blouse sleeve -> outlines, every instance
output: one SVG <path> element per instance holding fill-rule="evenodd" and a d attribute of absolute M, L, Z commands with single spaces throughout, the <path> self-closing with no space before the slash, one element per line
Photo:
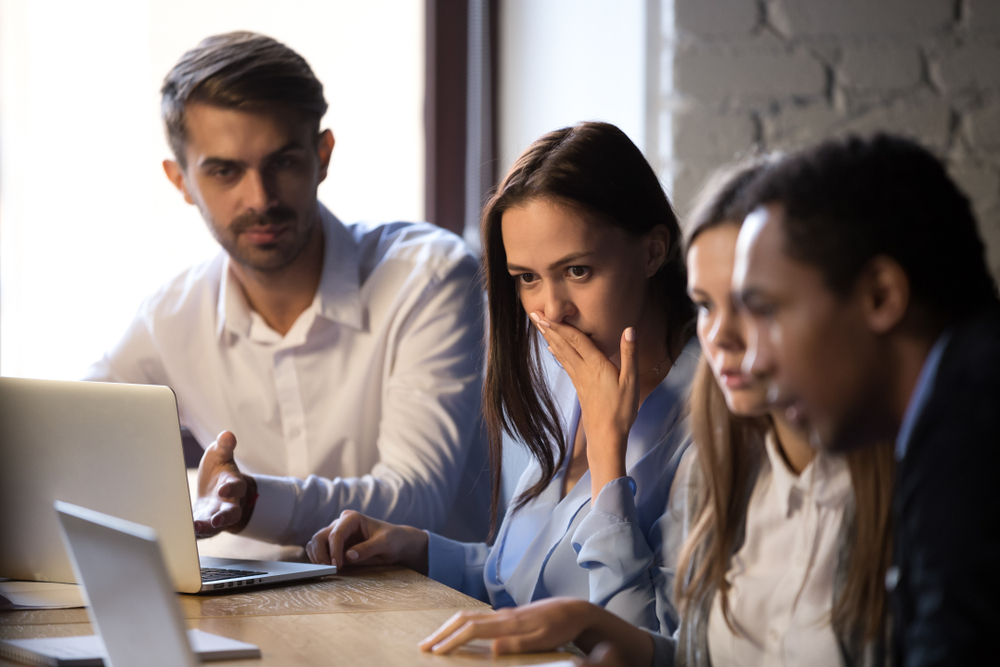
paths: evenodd
<path fill-rule="evenodd" d="M 590 602 L 603 607 L 637 626 L 657 631 L 660 627 L 657 620 L 654 585 L 651 571 L 654 555 L 638 523 L 634 497 L 634 480 L 629 476 L 610 481 L 601 491 L 593 503 L 591 512 L 585 517 L 573 535 L 572 544 L 577 554 L 577 564 L 588 571 Z"/>
<path fill-rule="evenodd" d="M 652 638 L 654 647 L 653 662 L 653 667 L 673 667 L 675 663 L 676 648 L 677 642 L 677 632 L 672 636 L 665 636 L 656 632 L 644 629 Z"/>
<path fill-rule="evenodd" d="M 634 497 L 634 481 L 627 477 L 611 481 L 600 492 L 589 515 L 583 520 L 573 536 L 573 545 L 577 552 L 577 564 L 588 570 L 590 581 L 590 602 L 602 606 L 639 627 L 668 636 L 674 632 L 679 622 L 672 594 L 677 555 L 683 540 L 683 508 L 676 505 L 684 499 L 675 491 L 686 484 L 671 484 L 670 500 L 663 514 L 646 536 L 638 520 Z M 671 467 L 685 464 L 687 446 L 683 446 L 677 453 Z"/>
<path fill-rule="evenodd" d="M 489 603 L 489 598 L 484 579 L 484 569 L 490 548 L 484 543 L 464 543 L 448 539 L 427 530 L 429 538 L 428 547 L 428 577 L 481 601 Z"/>

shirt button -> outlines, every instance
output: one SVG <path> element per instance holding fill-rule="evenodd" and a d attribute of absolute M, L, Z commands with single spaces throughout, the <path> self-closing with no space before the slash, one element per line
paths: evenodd
<path fill-rule="evenodd" d="M 885 577 L 885 586 L 887 591 L 891 593 L 895 590 L 898 584 L 900 576 L 899 568 L 896 566 L 892 566 L 887 569 Z"/>
<path fill-rule="evenodd" d="M 780 639 L 780 635 L 779 630 L 773 629 L 768 632 L 768 640 L 771 645 L 777 645 Z"/>
<path fill-rule="evenodd" d="M 294 427 L 289 430 L 288 435 L 290 439 L 295 439 L 299 437 L 301 431 L 298 427 Z"/>

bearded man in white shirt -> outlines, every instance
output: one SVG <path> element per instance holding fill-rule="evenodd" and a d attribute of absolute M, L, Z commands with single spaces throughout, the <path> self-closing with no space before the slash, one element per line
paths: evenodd
<path fill-rule="evenodd" d="M 243 32 L 210 37 L 182 57 L 163 82 L 162 112 L 175 160 L 164 160 L 164 171 L 189 204 L 196 205 L 223 250 L 212 260 L 185 271 L 146 300 L 120 342 L 88 371 L 88 380 L 168 385 L 176 392 L 181 421 L 201 443 L 212 441 L 200 463 L 194 527 L 201 537 L 225 530 L 272 543 L 301 546 L 346 509 L 467 539 L 482 539 L 488 524 L 489 475 L 481 475 L 486 461 L 480 438 L 482 295 L 476 279 L 477 263 L 457 236 L 429 224 L 343 224 L 317 200 L 317 187 L 326 177 L 335 137 L 319 123 L 327 108 L 321 85 L 302 56 L 269 37 Z"/>

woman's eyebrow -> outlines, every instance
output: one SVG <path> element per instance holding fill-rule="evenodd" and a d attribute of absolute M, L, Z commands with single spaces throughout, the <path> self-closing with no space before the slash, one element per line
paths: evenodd
<path fill-rule="evenodd" d="M 548 269 L 553 270 L 561 266 L 594 254 L 593 251 L 583 251 L 569 254 L 549 265 Z M 508 271 L 534 272 L 532 269 L 509 263 L 507 265 Z"/>
<path fill-rule="evenodd" d="M 554 262 L 549 265 L 549 270 L 553 270 L 561 266 L 589 256 L 593 254 L 593 251 L 584 251 L 580 252 L 572 253 Z"/>

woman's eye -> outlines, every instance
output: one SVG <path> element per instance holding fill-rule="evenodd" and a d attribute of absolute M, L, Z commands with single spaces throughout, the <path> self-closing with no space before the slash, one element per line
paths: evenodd
<path fill-rule="evenodd" d="M 712 303 L 705 301 L 694 301 L 695 305 L 698 310 L 703 313 L 708 314 L 712 309 Z"/>
<path fill-rule="evenodd" d="M 522 284 L 530 284 L 536 280 L 535 274 L 531 273 L 523 273 L 515 276 L 516 281 Z"/>
<path fill-rule="evenodd" d="M 572 266 L 568 268 L 568 272 L 570 276 L 577 279 L 586 277 L 590 272 L 590 268 L 586 266 Z"/>

